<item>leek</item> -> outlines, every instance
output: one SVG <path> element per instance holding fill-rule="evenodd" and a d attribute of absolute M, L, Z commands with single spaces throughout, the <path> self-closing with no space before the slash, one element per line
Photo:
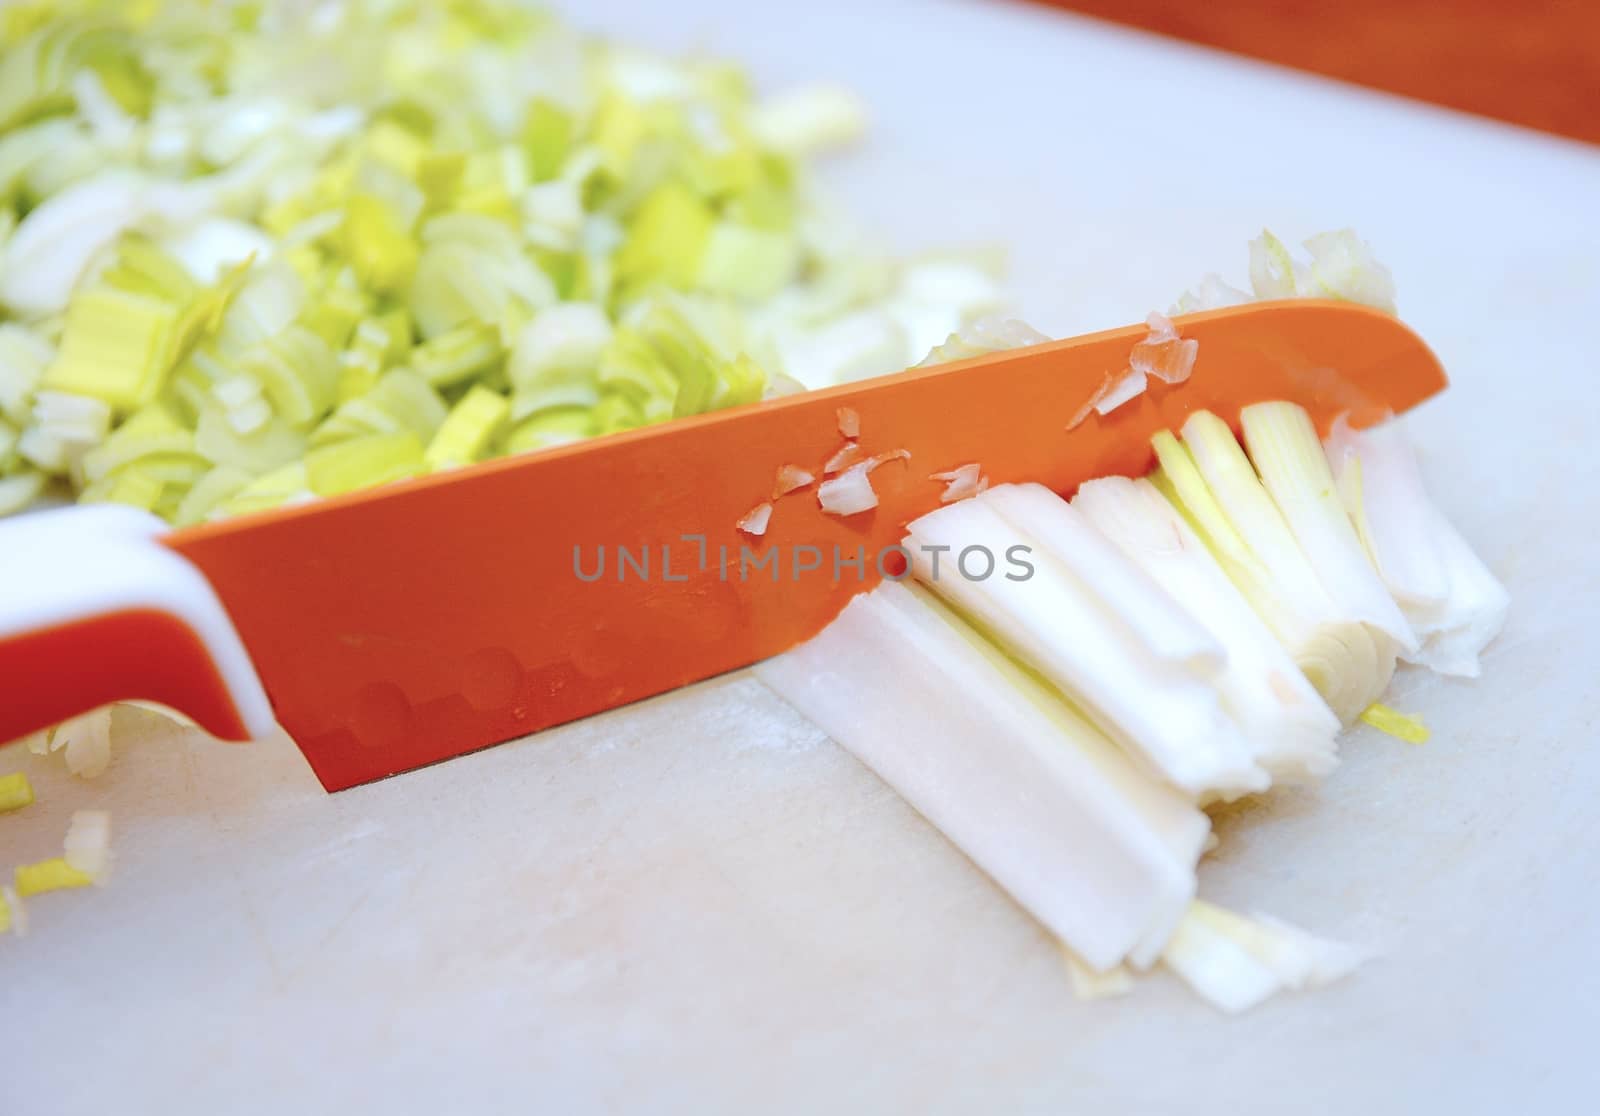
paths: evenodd
<path fill-rule="evenodd" d="M 1066 532 L 1032 524 L 1033 509 L 1013 506 L 1003 485 L 971 500 L 951 504 L 912 523 L 907 529 L 913 572 L 1031 667 L 1062 689 L 1101 728 L 1153 772 L 1191 796 L 1229 798 L 1266 788 L 1268 777 L 1255 763 L 1240 730 L 1223 709 L 1201 671 L 1216 663 L 1202 632 L 1162 590 L 1134 568 L 1109 573 L 1109 543 L 1084 556 L 1071 548 Z M 998 557 L 1019 546 L 1031 547 L 1034 576 L 1018 581 L 1001 574 L 976 579 L 962 571 L 963 554 L 975 548 Z"/>
<path fill-rule="evenodd" d="M 1419 744 L 1426 743 L 1430 736 L 1429 730 L 1418 717 L 1407 715 L 1380 703 L 1374 703 L 1361 713 L 1360 720 L 1382 732 L 1408 743 Z"/>
<path fill-rule="evenodd" d="M 343 440 L 410 431 L 427 447 L 444 419 L 445 401 L 397 400 L 388 376 L 403 369 L 458 402 L 475 388 L 517 396 L 511 433 L 493 432 L 477 455 L 508 452 L 754 401 L 780 384 L 823 383 L 901 369 L 999 300 L 988 258 L 949 256 L 898 264 L 863 247 L 851 229 L 812 200 L 808 160 L 861 134 L 865 116 L 848 92 L 819 86 L 756 102 L 743 75 L 723 64 L 665 58 L 581 38 L 550 17 L 529 18 L 516 0 L 475 0 L 469 13 L 416 3 L 325 5 L 289 33 L 281 15 L 154 1 L 143 5 L 41 6 L 8 29 L 0 79 L 0 212 L 0 309 L 18 320 L 0 322 L 0 413 L 19 435 L 0 468 L 60 475 L 82 499 L 141 488 L 152 473 L 119 474 L 157 451 L 126 438 L 87 475 L 78 464 L 109 432 L 84 444 L 34 424 L 31 398 L 39 388 L 104 401 L 116 425 L 153 405 L 169 406 L 215 465 L 260 476 L 283 467 L 284 427 L 310 438 L 299 454 Z M 218 437 L 214 409 L 240 438 L 264 437 L 274 452 L 252 455 Z M 182 481 L 164 480 L 155 511 L 174 516 L 188 496 Z"/>
<path fill-rule="evenodd" d="M 1325 774 L 1334 767 L 1339 722 L 1190 526 L 1149 481 L 1115 477 L 1091 481 L 1080 487 L 1071 504 L 1102 534 L 1116 544 L 1124 556 L 1181 602 L 1226 653 L 1226 663 L 1214 680 L 1224 706 L 1245 732 L 1256 759 L 1275 778 L 1300 780 Z"/>
<path fill-rule="evenodd" d="M 88 886 L 94 882 L 90 875 L 72 866 L 65 858 L 57 857 L 35 863 L 17 866 L 14 872 L 14 883 L 16 894 L 21 898 L 25 899 L 44 892 Z"/>
<path fill-rule="evenodd" d="M 1344 725 L 1350 723 L 1381 694 L 1394 670 L 1395 648 L 1385 637 L 1376 638 L 1360 619 L 1343 613 L 1327 590 L 1227 425 L 1209 412 L 1197 412 L 1185 422 L 1182 444 L 1165 432 L 1152 440 L 1161 466 L 1153 480 L 1178 507 Z"/>
<path fill-rule="evenodd" d="M 1301 549 L 1342 613 L 1389 637 L 1406 650 L 1414 650 L 1418 641 L 1368 558 L 1338 496 L 1321 441 L 1305 409 L 1291 403 L 1261 403 L 1244 408 L 1240 416 L 1246 447 L 1264 486 L 1292 530 Z"/>
<path fill-rule="evenodd" d="M 103 886 L 108 880 L 111 864 L 110 837 L 110 815 L 106 811 L 92 810 L 80 810 L 73 813 L 63 842 L 64 852 L 63 858 L 71 868 L 88 876 L 93 883 Z"/>
<path fill-rule="evenodd" d="M 21 424 L 27 421 L 33 393 L 54 358 L 54 348 L 35 331 L 15 323 L 0 323 L 0 414 L 14 423 Z"/>
<path fill-rule="evenodd" d="M 60 351 L 43 378 L 42 388 L 98 398 L 120 411 L 132 410 L 153 400 L 163 385 L 170 361 L 180 311 L 165 299 L 103 287 L 76 295 L 68 308 Z"/>
<path fill-rule="evenodd" d="M 26 774 L 22 772 L 15 772 L 0 777 L 0 813 L 13 811 L 31 804 L 34 800 L 34 792 Z"/>
<path fill-rule="evenodd" d="M 1341 496 L 1372 563 L 1418 637 L 1419 645 L 1400 656 L 1444 674 L 1477 677 L 1481 652 L 1503 626 L 1509 605 L 1507 592 L 1428 496 L 1411 447 L 1397 419 L 1359 433 L 1340 422 L 1326 444 L 1328 459 Z"/>
<path fill-rule="evenodd" d="M 414 433 L 403 431 L 398 433 L 369 435 L 341 441 L 312 450 L 305 457 L 306 486 L 317 496 L 332 496 L 366 487 L 372 487 L 416 475 L 425 469 L 422 444 Z"/>
<path fill-rule="evenodd" d="M 424 460 L 430 469 L 438 470 L 471 463 L 482 458 L 496 439 L 510 412 L 510 403 L 505 397 L 480 385 L 474 385 L 450 412 L 427 447 Z"/>
<path fill-rule="evenodd" d="M 1129 959 L 1149 965 L 1181 915 L 1194 889 L 1194 867 L 1209 827 L 1204 816 L 1172 791 L 1143 778 L 1113 746 L 1038 679 L 1001 653 L 923 590 L 891 582 L 851 601 L 840 618 L 817 638 L 756 668 L 758 676 L 877 772 L 1098 972 Z"/>

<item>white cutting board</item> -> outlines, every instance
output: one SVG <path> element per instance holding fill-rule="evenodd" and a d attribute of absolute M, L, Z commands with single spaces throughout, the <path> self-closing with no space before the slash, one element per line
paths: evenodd
<path fill-rule="evenodd" d="M 1245 241 L 1266 224 L 1288 237 L 1352 223 L 1395 269 L 1403 313 L 1441 352 L 1456 385 L 1414 422 L 1437 495 L 1514 591 L 1515 610 L 1477 685 L 1402 673 L 1393 704 L 1425 714 L 1435 739 L 1418 749 L 1363 731 L 1347 737 L 1344 767 L 1317 793 L 1284 794 L 1222 822 L 1223 849 L 1202 871 L 1205 894 L 1384 951 L 1351 981 L 1226 1021 L 1162 976 L 1121 1002 L 1076 1004 L 1054 948 L 1026 916 L 873 777 L 748 677 L 735 676 L 377 785 L 326 797 L 287 740 L 234 749 L 163 729 L 156 721 L 96 784 L 37 774 L 41 804 L 0 820 L 0 861 L 51 855 L 73 807 L 109 806 L 118 824 L 120 871 L 109 889 L 39 897 L 28 939 L 0 939 L 0 1113 L 273 1113 L 819 1109 L 1410 1113 L 1593 1110 L 1600 989 L 1593 958 L 1600 920 L 1597 583 L 1596 324 L 1600 303 L 1600 152 L 1021 6 L 820 0 L 788 9 L 729 0 L 653 5 L 589 0 L 583 22 L 646 41 L 746 58 L 765 84 L 830 76 L 860 89 L 876 116 L 872 144 L 830 177 L 865 222 L 906 248 L 980 239 L 1009 244 L 1023 313 L 1052 333 L 1137 321 L 1209 269 L 1243 280 Z"/>

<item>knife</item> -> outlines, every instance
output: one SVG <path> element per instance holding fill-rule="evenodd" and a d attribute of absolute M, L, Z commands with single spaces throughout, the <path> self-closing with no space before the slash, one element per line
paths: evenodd
<path fill-rule="evenodd" d="M 992 483 L 1037 481 L 1065 494 L 1094 476 L 1145 474 L 1153 465 L 1150 436 L 1202 408 L 1234 419 L 1246 404 L 1284 398 L 1305 405 L 1324 433 L 1340 414 L 1359 427 L 1410 408 L 1447 385 L 1440 362 L 1416 334 L 1391 316 L 1349 303 L 1295 299 L 1201 312 L 1174 320 L 1200 347 L 1191 378 L 1176 386 L 1158 382 L 1111 413 L 1068 424 L 1147 332 L 1141 324 L 785 397 L 314 502 L 173 531 L 146 513 L 106 505 L 30 513 L 0 523 L 0 741 L 14 738 L 114 700 L 148 699 L 173 707 L 219 738 L 244 741 L 284 727 L 330 792 L 416 768 L 747 666 L 817 634 L 852 596 L 901 571 L 897 550 L 907 522 L 939 506 L 945 485 L 931 475 L 976 463 Z M 849 517 L 825 513 L 813 485 L 773 499 L 774 477 L 788 464 L 816 474 L 841 447 L 840 408 L 856 413 L 864 455 L 894 455 L 870 472 L 879 505 Z M 773 504 L 766 532 L 756 537 L 736 525 L 759 503 Z"/>

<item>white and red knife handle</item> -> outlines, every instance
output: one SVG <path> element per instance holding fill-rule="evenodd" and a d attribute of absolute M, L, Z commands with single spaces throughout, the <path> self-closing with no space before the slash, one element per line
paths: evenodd
<path fill-rule="evenodd" d="M 140 699 L 174 708 L 220 739 L 241 741 L 269 736 L 276 727 L 272 709 L 244 646 L 215 592 L 198 568 L 160 542 L 167 525 L 147 513 L 113 504 L 36 512 L 0 520 L 0 744 L 114 701 Z"/>

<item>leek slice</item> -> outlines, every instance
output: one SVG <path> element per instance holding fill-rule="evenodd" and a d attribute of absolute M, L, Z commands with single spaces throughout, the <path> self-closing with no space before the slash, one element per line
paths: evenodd
<path fill-rule="evenodd" d="M 179 312 L 171 303 L 156 297 L 101 287 L 75 296 L 68 307 L 60 352 L 43 377 L 42 388 L 100 399 L 118 410 L 132 410 L 153 400 L 163 384 L 170 365 Z"/>
<path fill-rule="evenodd" d="M 45 475 L 36 471 L 28 470 L 0 478 L 0 516 L 10 515 L 27 507 L 35 501 L 44 491 L 47 483 Z"/>
<path fill-rule="evenodd" d="M 22 772 L 15 772 L 0 777 L 0 813 L 13 811 L 31 804 L 34 800 L 34 792 L 26 774 Z"/>
<path fill-rule="evenodd" d="M 386 434 L 409 431 L 424 443 L 431 438 L 445 420 L 448 410 L 447 405 L 431 385 L 408 368 L 398 368 L 384 374 L 367 394 L 343 402 L 311 435 L 311 445 L 320 446 L 347 438 L 379 433 Z"/>
<path fill-rule="evenodd" d="M 325 497 L 383 484 L 417 475 L 425 469 L 422 444 L 413 432 L 404 431 L 391 434 L 377 434 L 345 440 L 312 450 L 305 457 L 306 484 L 314 494 Z"/>
<path fill-rule="evenodd" d="M 1142 777 L 1113 746 L 1039 680 L 1008 659 L 923 590 L 891 582 L 852 600 L 838 619 L 816 638 L 755 668 L 758 677 L 865 762 L 1096 971 L 1110 970 L 1150 940 L 1167 938 L 1193 893 L 1195 864 L 1209 827 L 1205 817 L 1178 794 Z M 1135 961 L 1147 965 L 1154 956 L 1147 948 Z"/>
<path fill-rule="evenodd" d="M 437 335 L 416 348 L 411 355 L 411 368 L 430 384 L 437 388 L 449 387 L 480 376 L 499 363 L 503 353 L 499 330 L 493 326 L 469 325 Z"/>
<path fill-rule="evenodd" d="M 291 503 L 301 503 L 315 498 L 310 488 L 307 466 L 304 461 L 296 460 L 256 478 L 214 506 L 208 518 L 214 518 L 219 515 L 236 515 L 266 510 Z"/>
<path fill-rule="evenodd" d="M 64 859 L 70 867 L 88 876 L 95 885 L 102 886 L 108 881 L 111 865 L 110 836 L 110 814 L 100 810 L 81 810 L 73 812 L 63 844 Z"/>
<path fill-rule="evenodd" d="M 94 882 L 88 874 L 75 868 L 62 857 L 56 857 L 35 863 L 17 866 L 14 873 L 14 883 L 16 894 L 21 898 L 25 899 L 44 892 L 88 886 Z"/>
<path fill-rule="evenodd" d="M 253 475 L 264 473 L 300 459 L 307 449 L 306 437 L 283 420 L 274 417 L 247 433 L 240 433 L 221 408 L 208 404 L 200 412 L 194 437 L 194 448 L 202 456 L 216 465 L 232 467 Z"/>
<path fill-rule="evenodd" d="M 509 360 L 508 375 L 512 385 L 521 390 L 532 390 L 546 385 L 591 375 L 598 365 L 603 353 L 613 336 L 612 324 L 604 312 L 591 304 L 566 302 L 550 306 L 538 314 L 518 335 Z"/>
<path fill-rule="evenodd" d="M 510 403 L 505 397 L 480 385 L 474 385 L 453 408 L 427 447 L 425 461 L 429 469 L 439 470 L 472 463 L 482 458 L 496 439 L 510 412 Z"/>
<path fill-rule="evenodd" d="M 504 448 L 508 454 L 517 454 L 582 440 L 600 433 L 600 406 L 594 408 L 572 407 L 554 407 L 540 412 L 518 424 L 506 437 Z"/>
<path fill-rule="evenodd" d="M 1251 758 L 1249 746 L 1204 678 L 1159 657 L 1126 618 L 1130 611 L 1160 606 L 1147 601 L 1130 602 L 1125 595 L 1106 600 L 1095 593 L 1096 573 L 1074 553 L 1055 548 L 1029 525 L 1001 516 L 993 497 L 1007 485 L 973 499 L 950 504 L 911 523 L 907 537 L 915 576 L 953 604 L 1018 658 L 1059 687 L 1104 731 L 1155 774 L 1195 798 L 1229 798 L 1266 788 L 1269 776 Z M 975 550 L 999 559 L 1020 546 L 1031 548 L 1032 576 L 1020 580 L 995 571 L 981 580 L 962 571 L 963 554 Z M 1187 630 L 1192 621 L 1168 617 L 1177 630 Z"/>
<path fill-rule="evenodd" d="M 203 521 L 223 502 L 241 491 L 253 481 L 252 473 L 226 465 L 218 465 L 201 477 L 183 497 L 175 512 L 174 523 L 180 527 L 189 526 Z"/>
<path fill-rule="evenodd" d="M 54 348 L 35 331 L 15 323 L 0 323 L 0 415 L 19 425 L 26 423 L 33 393 L 56 355 Z"/>
<path fill-rule="evenodd" d="M 148 185 L 140 175 L 115 167 L 62 190 L 31 211 L 8 240 L 0 258 L 0 303 L 18 314 L 34 317 L 57 313 L 66 308 L 77 284 L 97 255 L 147 214 Z"/>

